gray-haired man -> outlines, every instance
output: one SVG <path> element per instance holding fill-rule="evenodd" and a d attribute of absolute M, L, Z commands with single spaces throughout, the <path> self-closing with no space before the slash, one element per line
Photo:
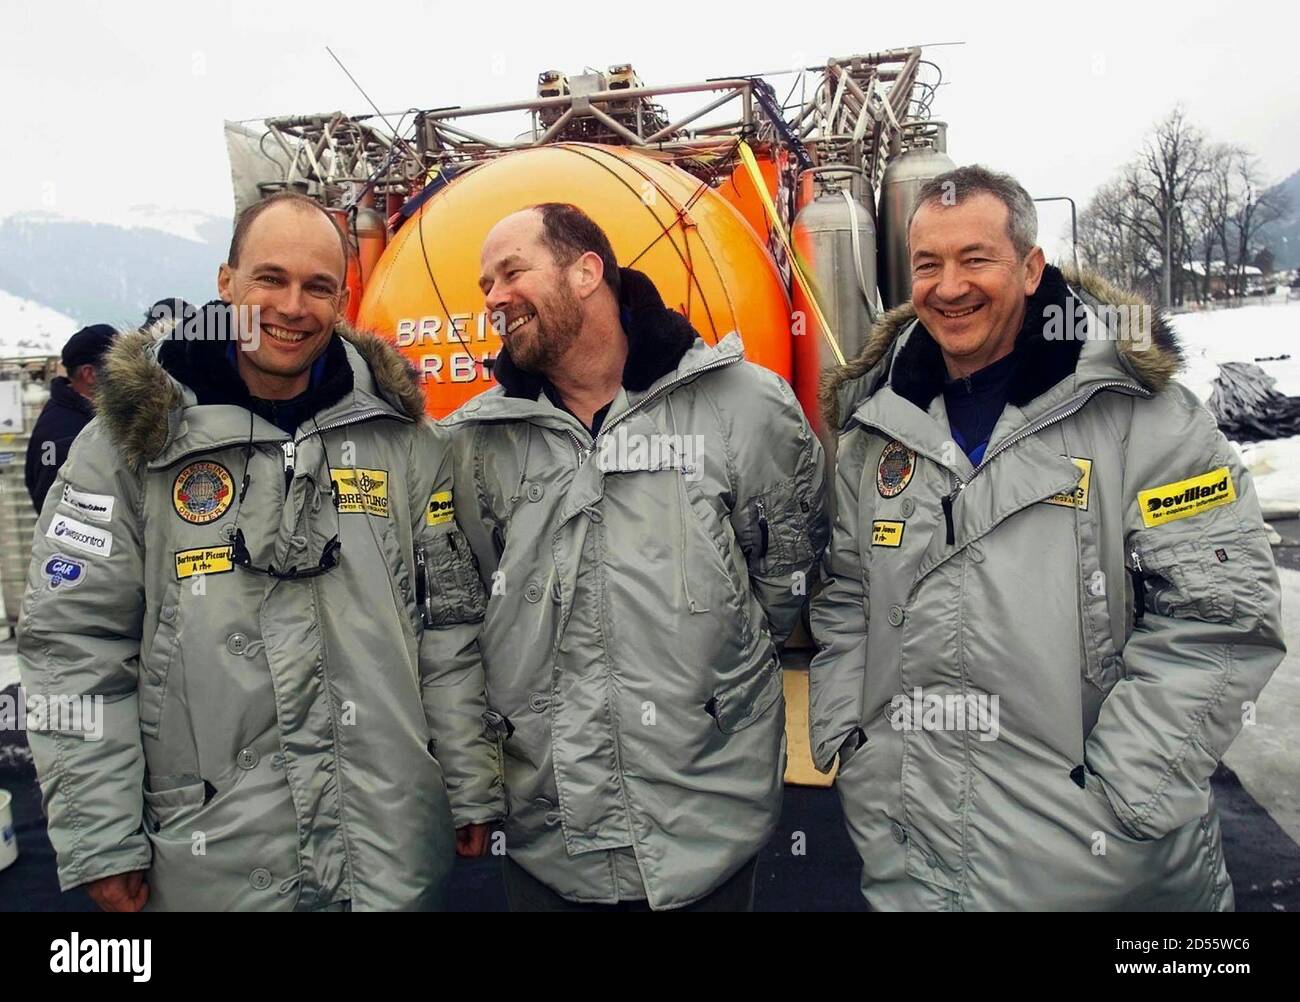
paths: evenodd
<path fill-rule="evenodd" d="M 838 429 L 837 517 L 829 559 L 833 579 L 814 603 L 813 627 L 823 648 L 812 664 L 811 737 L 819 769 L 840 758 L 839 788 L 849 829 L 864 860 L 863 892 L 873 907 L 891 909 L 1230 909 L 1233 901 L 1208 777 L 1242 725 L 1242 703 L 1255 699 L 1282 656 L 1278 583 L 1251 478 L 1198 399 L 1172 379 L 1183 362 L 1172 332 L 1137 300 L 1093 279 L 1064 275 L 1043 261 L 1032 200 L 1013 178 L 968 166 L 936 178 L 921 190 L 909 230 L 913 306 L 882 317 L 861 356 L 831 374 L 822 403 L 829 425 Z"/>

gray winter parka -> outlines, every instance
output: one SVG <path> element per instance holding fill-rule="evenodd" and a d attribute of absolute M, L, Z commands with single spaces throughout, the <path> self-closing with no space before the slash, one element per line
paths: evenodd
<path fill-rule="evenodd" d="M 795 624 L 828 533 L 821 449 L 787 383 L 744 359 L 740 338 L 734 334 L 709 347 L 680 315 L 666 309 L 648 279 L 625 268 L 622 274 L 629 357 L 621 389 L 595 439 L 575 417 L 550 402 L 537 379 L 498 359 L 496 386 L 443 420 L 456 437 L 457 516 L 476 553 L 489 598 L 481 639 L 491 717 L 499 731 L 509 805 L 505 851 L 530 874 L 569 900 L 603 903 L 643 895 L 655 909 L 685 906 L 714 890 L 763 848 L 779 818 L 785 753 L 784 702 L 777 648 Z"/>
<path fill-rule="evenodd" d="M 348 902 L 356 910 L 435 908 L 453 860 L 454 826 L 495 819 L 504 813 L 495 746 L 485 728 L 482 671 L 475 639 L 485 600 L 465 540 L 455 525 L 448 435 L 424 418 L 422 394 L 408 366 L 389 345 L 339 326 L 328 350 L 337 396 L 289 435 L 236 401 L 200 403 L 195 389 L 223 370 L 211 360 L 190 365 L 182 378 L 159 361 L 166 340 L 126 334 L 108 357 L 96 418 L 78 438 L 39 521 L 20 626 L 19 663 L 28 694 L 103 697 L 101 740 L 54 730 L 30 734 L 64 889 L 123 871 L 147 869 L 150 909 L 318 909 Z M 254 566 L 315 568 L 333 536 L 340 542 L 336 566 L 319 576 L 280 581 L 236 566 L 237 527 Z"/>
<path fill-rule="evenodd" d="M 943 358 L 909 305 L 880 319 L 862 355 L 826 380 L 822 404 L 840 431 L 829 585 L 814 601 L 813 627 L 821 648 L 811 667 L 810 733 L 816 765 L 826 771 L 840 754 L 839 789 L 849 829 L 863 860 L 862 893 L 876 909 L 1230 909 L 1233 900 L 1209 778 L 1283 654 L 1278 582 L 1251 477 L 1204 407 L 1172 377 L 1182 362 L 1172 331 L 1134 299 L 1096 281 L 1074 282 L 1050 266 L 1028 308 L 1011 395 L 978 469 L 952 441 L 942 396 Z M 1105 306 L 1139 306 L 1139 313 L 1097 314 Z M 1122 339 L 1119 317 L 1135 321 Z M 1065 320 L 1052 327 L 1053 305 Z"/>

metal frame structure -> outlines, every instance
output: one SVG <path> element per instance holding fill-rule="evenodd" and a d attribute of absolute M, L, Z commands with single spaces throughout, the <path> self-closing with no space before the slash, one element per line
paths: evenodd
<path fill-rule="evenodd" d="M 911 47 L 830 59 L 823 65 L 770 74 L 743 75 L 664 86 L 644 86 L 626 63 L 568 78 L 554 70 L 539 74 L 538 97 L 514 102 L 415 110 L 413 126 L 404 130 L 408 111 L 395 127 L 383 112 L 352 117 L 340 112 L 270 118 L 260 142 L 265 155 L 268 143 L 275 143 L 288 166 L 267 154 L 280 176 L 258 183 L 264 195 L 283 188 L 302 190 L 333 208 L 349 208 L 365 197 L 388 194 L 404 199 L 418 193 L 431 180 L 515 151 L 566 141 L 607 143 L 653 151 L 712 184 L 718 180 L 720 164 L 727 163 L 741 138 L 757 146 L 783 146 L 793 154 L 799 171 L 843 164 L 865 202 L 871 200 L 887 161 L 916 138 L 934 134 L 928 123 L 937 82 L 921 80 L 921 66 L 938 67 L 922 58 L 921 48 Z M 528 115 L 528 129 L 512 140 L 496 140 L 471 127 L 474 119 L 515 112 Z M 792 104 L 780 103 L 766 76 L 784 75 L 798 73 L 794 87 L 808 94 L 809 75 L 816 75 L 810 94 Z M 703 103 L 671 120 L 658 98 L 697 94 Z"/>

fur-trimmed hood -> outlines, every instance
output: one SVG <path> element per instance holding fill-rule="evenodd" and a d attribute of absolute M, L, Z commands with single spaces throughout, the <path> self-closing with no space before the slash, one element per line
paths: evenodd
<path fill-rule="evenodd" d="M 121 334 L 105 357 L 96 394 L 96 413 L 129 465 L 137 468 L 158 456 L 172 439 L 176 423 L 170 416 L 179 409 L 214 403 L 234 404 L 252 409 L 253 402 L 224 355 L 224 342 L 171 338 L 173 326 L 169 324 Z M 425 415 L 425 396 L 414 368 L 387 341 L 372 333 L 356 331 L 344 322 L 334 328 L 334 338 L 323 357 L 333 362 L 310 404 L 316 413 L 373 384 L 372 392 L 401 416 L 417 421 Z"/>
<path fill-rule="evenodd" d="M 840 429 L 858 406 L 888 382 L 898 393 L 924 409 L 941 389 L 946 372 L 937 343 L 918 321 L 914 307 L 908 302 L 880 316 L 859 356 L 823 372 L 819 396 L 820 409 L 827 428 Z M 1021 356 L 1007 399 L 1020 407 L 1075 372 L 1085 341 L 1068 337 L 1051 339 L 1044 334 L 1043 311 L 1052 304 L 1065 308 L 1069 296 L 1095 310 L 1100 304 L 1119 307 L 1144 307 L 1150 305 L 1138 294 L 1119 289 L 1097 275 L 1047 265 L 1035 296 L 1031 297 L 1015 351 Z M 1160 310 L 1152 310 L 1151 342 L 1144 347 L 1132 338 L 1111 341 L 1118 366 L 1153 392 L 1162 391 L 1185 364 L 1175 331 Z"/>

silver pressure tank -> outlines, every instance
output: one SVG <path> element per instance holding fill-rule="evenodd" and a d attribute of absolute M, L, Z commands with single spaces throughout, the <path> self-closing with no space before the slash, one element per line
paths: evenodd
<path fill-rule="evenodd" d="M 920 189 L 925 181 L 954 169 L 956 165 L 945 153 L 944 123 L 928 122 L 919 124 L 922 128 L 910 129 L 903 139 L 903 152 L 889 161 L 883 174 L 879 192 L 880 288 L 883 305 L 890 309 L 910 300 L 911 275 L 907 241 L 907 220 Z"/>
<path fill-rule="evenodd" d="M 810 279 L 827 322 L 846 360 L 856 359 L 865 344 L 877 312 L 876 269 L 877 256 L 876 233 L 870 210 L 849 194 L 847 190 L 824 190 L 799 211 L 792 228 L 792 241 Z M 819 414 L 813 413 L 821 372 L 838 362 L 802 292 L 797 286 L 793 298 L 796 322 L 794 342 L 794 386 L 829 456 L 834 452 L 835 434 L 828 434 Z"/>

